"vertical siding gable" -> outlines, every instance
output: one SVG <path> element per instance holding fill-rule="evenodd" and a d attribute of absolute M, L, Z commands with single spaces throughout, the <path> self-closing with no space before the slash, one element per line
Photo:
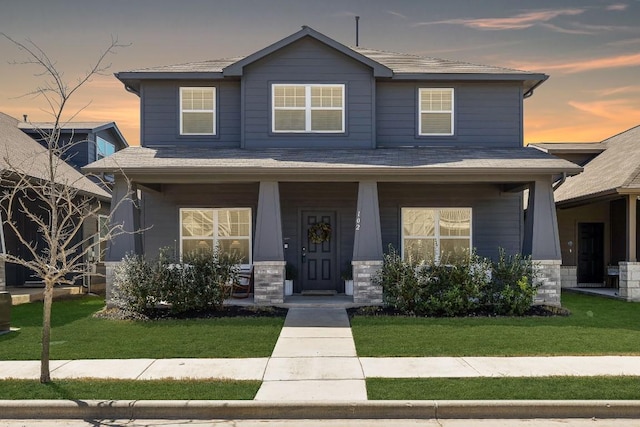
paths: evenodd
<path fill-rule="evenodd" d="M 243 79 L 243 115 L 244 147 L 251 148 L 282 147 L 325 148 L 372 148 L 374 132 L 373 110 L 375 85 L 371 68 L 311 38 L 307 37 L 249 65 L 245 69 Z M 345 134 L 271 134 L 271 87 L 272 83 L 338 83 L 345 84 Z"/>
<path fill-rule="evenodd" d="M 143 81 L 141 95 L 141 120 L 142 124 L 141 141 L 141 146 L 184 146 L 220 148 L 240 147 L 240 82 L 236 80 L 228 81 L 213 81 L 164 80 L 160 81 Z M 208 136 L 194 136 L 180 135 L 180 124 L 179 89 L 186 86 L 216 86 L 216 135 Z"/>

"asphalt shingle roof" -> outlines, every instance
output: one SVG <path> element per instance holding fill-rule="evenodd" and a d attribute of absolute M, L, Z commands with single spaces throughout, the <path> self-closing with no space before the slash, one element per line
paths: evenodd
<path fill-rule="evenodd" d="M 237 172 L 262 170 L 277 171 L 300 171 L 305 174 L 320 171 L 330 172 L 338 170 L 373 171 L 384 173 L 407 172 L 417 174 L 467 172 L 490 173 L 525 173 L 531 171 L 550 173 L 566 172 L 577 173 L 582 168 L 572 163 L 532 148 L 491 149 L 477 148 L 432 148 L 339 149 L 331 150 L 297 149 L 264 149 L 260 150 L 187 148 L 170 147 L 164 148 L 130 147 L 87 166 L 84 170 L 96 172 L 120 170 L 124 171 L 171 172 L 194 171 L 211 173 L 225 171 Z"/>
<path fill-rule="evenodd" d="M 19 120 L 0 112 L 0 169 L 20 172 L 39 179 L 47 179 L 48 159 L 48 151 L 19 128 Z M 60 160 L 57 172 L 60 184 L 68 185 L 88 194 L 105 198 L 112 197 L 108 193 L 64 161 Z"/>
<path fill-rule="evenodd" d="M 618 189 L 635 189 L 640 188 L 640 125 L 600 142 L 607 149 L 584 166 L 584 173 L 568 178 L 555 192 L 555 202 L 565 202 L 579 198 L 591 197 L 614 192 Z"/>

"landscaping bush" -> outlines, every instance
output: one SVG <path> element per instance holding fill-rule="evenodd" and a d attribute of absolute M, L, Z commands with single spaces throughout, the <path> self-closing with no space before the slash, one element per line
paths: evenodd
<path fill-rule="evenodd" d="M 517 255 L 509 257 L 501 249 L 498 261 L 494 263 L 488 259 L 479 257 L 473 252 L 464 257 L 457 257 L 449 262 L 445 260 L 438 264 L 417 264 L 403 260 L 399 253 L 391 246 L 385 255 L 382 268 L 374 278 L 374 282 L 382 286 L 384 303 L 395 310 L 406 314 L 422 316 L 462 316 L 474 314 L 511 315 L 523 315 L 531 305 L 536 292 L 534 281 L 534 269 L 531 260 Z"/>
<path fill-rule="evenodd" d="M 114 300 L 119 307 L 125 310 L 146 314 L 156 310 L 159 305 L 165 305 L 174 313 L 181 313 L 189 311 L 219 309 L 229 292 L 228 284 L 238 280 L 240 258 L 236 255 L 224 253 L 217 250 L 205 250 L 185 254 L 182 260 L 169 256 L 169 249 L 163 249 L 155 260 L 149 261 L 138 255 L 127 255 L 116 269 L 114 280 Z"/>

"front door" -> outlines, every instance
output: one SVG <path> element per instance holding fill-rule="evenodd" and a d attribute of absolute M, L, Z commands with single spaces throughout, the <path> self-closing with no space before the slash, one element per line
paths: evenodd
<path fill-rule="evenodd" d="M 337 291 L 339 283 L 337 269 L 337 246 L 336 213 L 331 211 L 302 211 L 301 234 L 302 291 Z"/>
<path fill-rule="evenodd" d="M 604 223 L 578 223 L 578 283 L 603 283 L 604 273 Z"/>

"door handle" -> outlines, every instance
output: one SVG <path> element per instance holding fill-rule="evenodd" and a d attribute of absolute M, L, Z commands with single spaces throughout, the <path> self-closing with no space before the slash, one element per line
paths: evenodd
<path fill-rule="evenodd" d="M 306 247 L 302 247 L 302 252 L 301 259 L 302 263 L 305 263 L 306 261 Z"/>

